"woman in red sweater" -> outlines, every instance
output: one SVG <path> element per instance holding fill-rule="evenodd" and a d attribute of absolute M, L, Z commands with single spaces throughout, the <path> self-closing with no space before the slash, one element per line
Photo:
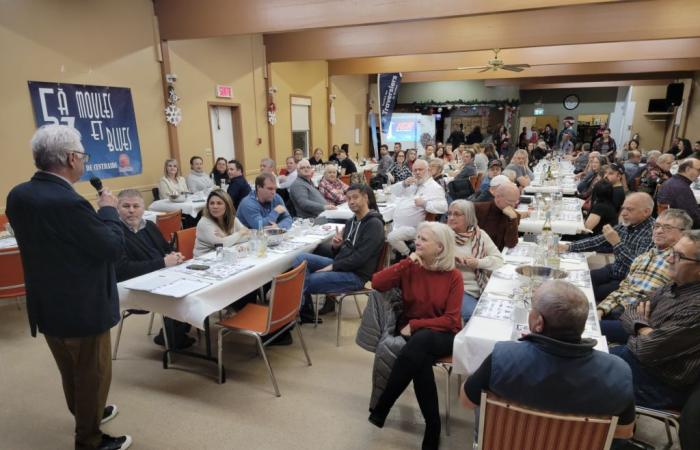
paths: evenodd
<path fill-rule="evenodd" d="M 403 299 L 403 312 L 396 327 L 407 342 L 397 357 L 388 380 L 386 388 L 369 416 L 369 421 L 381 429 L 392 406 L 411 381 L 413 381 L 417 400 L 426 423 L 422 449 L 438 449 L 441 426 L 438 405 L 438 399 L 432 367 L 435 361 L 444 356 L 451 355 L 454 336 L 461 328 L 460 311 L 464 289 L 461 272 L 455 268 L 455 243 L 454 233 L 447 225 L 435 222 L 424 222 L 419 225 L 415 241 L 416 251 L 407 258 L 374 275 L 372 279 L 372 287 L 381 292 L 396 288 L 401 288 Z"/>

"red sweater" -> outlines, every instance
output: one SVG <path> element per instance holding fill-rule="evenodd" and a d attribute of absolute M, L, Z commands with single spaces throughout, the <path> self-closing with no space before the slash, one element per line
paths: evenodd
<path fill-rule="evenodd" d="M 387 291 L 393 288 L 401 288 L 404 306 L 403 314 L 400 319 L 399 330 L 409 323 L 412 333 L 422 328 L 427 328 L 437 331 L 443 331 L 457 333 L 461 330 L 461 317 L 460 313 L 464 290 L 462 275 L 457 268 L 447 272 L 429 271 L 407 258 L 375 274 L 372 278 L 372 287 L 381 292 Z"/>

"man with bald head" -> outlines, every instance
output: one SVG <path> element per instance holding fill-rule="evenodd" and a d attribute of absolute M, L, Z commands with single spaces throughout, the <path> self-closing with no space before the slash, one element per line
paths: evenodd
<path fill-rule="evenodd" d="M 402 256 L 408 256 L 410 251 L 405 242 L 415 239 L 418 224 L 425 220 L 426 213 L 439 214 L 446 213 L 448 207 L 444 190 L 430 175 L 429 166 L 427 161 L 420 159 L 414 162 L 412 170 L 413 176 L 391 186 L 392 195 L 397 199 L 394 214 L 394 224 L 393 229 L 387 236 L 387 240 L 391 247 Z"/>
<path fill-rule="evenodd" d="M 588 301 L 582 291 L 568 282 L 558 280 L 546 282 L 534 292 L 532 307 L 528 317 L 529 333 L 515 342 L 497 342 L 492 353 L 466 381 L 460 392 L 460 399 L 464 407 L 472 409 L 479 405 L 481 392 L 486 390 L 506 400 L 515 402 L 527 407 L 566 414 L 618 416 L 618 425 L 615 431 L 616 438 L 630 438 L 633 433 L 635 411 L 632 372 L 627 364 L 618 357 L 594 350 L 595 340 L 581 337 L 588 317 Z"/>
<path fill-rule="evenodd" d="M 565 251 L 578 252 L 593 251 L 614 254 L 615 259 L 613 263 L 592 271 L 591 275 L 596 303 L 601 302 L 612 292 L 618 289 L 621 281 L 627 276 L 632 262 L 635 258 L 651 249 L 654 245 L 652 238 L 654 220 L 652 214 L 654 207 L 654 202 L 651 196 L 645 193 L 632 193 L 626 197 L 621 209 L 619 223 L 614 227 L 606 224 L 602 229 L 602 233 L 570 244 L 560 244 L 560 250 Z"/>
<path fill-rule="evenodd" d="M 492 239 L 495 245 L 501 250 L 506 246 L 510 248 L 515 247 L 518 242 L 518 231 L 519 221 L 521 217 L 526 217 L 527 212 L 517 212 L 515 209 L 519 202 L 520 196 L 520 192 L 517 186 L 511 182 L 500 184 L 493 193 L 494 199 L 490 201 L 473 203 L 480 228 L 486 232 Z"/>

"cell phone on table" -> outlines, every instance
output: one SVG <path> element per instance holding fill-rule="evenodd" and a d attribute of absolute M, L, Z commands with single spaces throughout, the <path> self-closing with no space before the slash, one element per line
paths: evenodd
<path fill-rule="evenodd" d="M 206 270 L 210 268 L 210 266 L 202 264 L 193 264 L 186 266 L 187 269 L 196 270 Z"/>

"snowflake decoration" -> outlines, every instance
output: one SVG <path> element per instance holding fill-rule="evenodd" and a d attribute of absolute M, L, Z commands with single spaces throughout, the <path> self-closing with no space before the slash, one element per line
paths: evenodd
<path fill-rule="evenodd" d="M 166 121 L 172 125 L 176 126 L 182 121 L 182 116 L 181 109 L 175 105 L 172 104 L 165 108 Z"/>

